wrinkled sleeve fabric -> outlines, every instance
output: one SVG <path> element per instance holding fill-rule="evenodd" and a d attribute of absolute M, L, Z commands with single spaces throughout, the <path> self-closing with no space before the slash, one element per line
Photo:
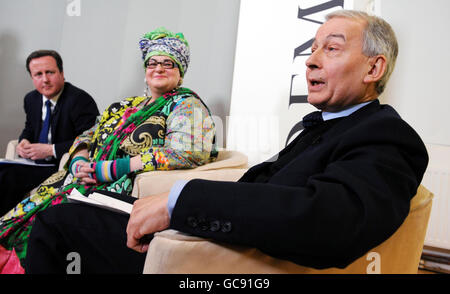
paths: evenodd
<path fill-rule="evenodd" d="M 292 261 L 298 264 L 317 268 L 336 267 L 343 268 L 392 235 L 405 219 L 409 211 L 410 200 L 415 194 L 420 183 L 428 161 L 426 150 L 418 135 L 405 123 L 397 119 L 381 119 L 354 127 L 331 140 L 301 154 L 267 183 L 227 182 L 200 180 L 191 180 L 184 187 L 173 210 L 171 221 L 171 228 L 218 241 L 255 247 L 272 256 Z M 210 224 L 217 221 L 222 224 L 221 229 L 209 230 Z"/>

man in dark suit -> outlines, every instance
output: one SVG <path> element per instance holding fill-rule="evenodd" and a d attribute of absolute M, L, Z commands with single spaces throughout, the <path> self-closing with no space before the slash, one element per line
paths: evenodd
<path fill-rule="evenodd" d="M 359 12 L 342 10 L 331 14 L 317 32 L 307 63 L 308 102 L 320 110 L 304 117 L 305 130 L 271 161 L 254 166 L 237 182 L 194 180 L 176 183 L 170 192 L 143 198 L 136 201 L 129 219 L 98 208 L 73 205 L 54 207 L 38 215 L 30 237 L 27 265 L 30 272 L 65 271 L 64 254 L 77 251 L 82 259 L 81 271 L 111 271 L 114 267 L 133 272 L 142 272 L 145 254 L 140 257 L 130 252 L 123 243 L 138 252 L 146 252 L 149 242 L 142 242 L 156 232 L 169 228 L 218 241 L 254 247 L 272 256 L 315 268 L 344 267 L 384 241 L 396 231 L 408 214 L 411 200 L 420 184 L 428 162 L 428 157 L 424 144 L 416 132 L 389 105 L 380 105 L 377 98 L 383 91 L 395 64 L 398 48 L 395 34 L 385 21 Z M 84 228 L 94 223 L 96 228 L 90 232 Z M 76 218 L 80 219 L 79 224 L 67 223 Z M 56 254 L 52 248 L 63 249 Z M 81 240 L 91 240 L 89 245 Z M 127 237 L 123 232 L 126 226 Z"/>
<path fill-rule="evenodd" d="M 16 148 L 16 152 L 20 157 L 32 160 L 40 164 L 47 164 L 51 166 L 10 165 L 2 166 L 0 170 L 0 186 L 2 191 L 0 197 L 0 216 L 15 206 L 24 196 L 28 192 L 47 178 L 58 169 L 59 162 L 64 153 L 68 151 L 76 136 L 80 134 L 85 130 L 93 126 L 99 113 L 96 103 L 89 94 L 65 81 L 64 76 L 62 59 L 57 52 L 49 50 L 39 50 L 30 54 L 26 61 L 26 67 L 36 89 L 26 95 L 24 99 L 24 108 L 26 115 L 25 127 L 19 137 L 19 143 Z"/>

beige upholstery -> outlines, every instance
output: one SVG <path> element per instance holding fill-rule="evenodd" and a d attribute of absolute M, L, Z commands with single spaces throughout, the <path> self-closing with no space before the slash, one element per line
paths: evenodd
<path fill-rule="evenodd" d="M 18 144 L 18 140 L 12 140 L 8 142 L 5 158 L 5 159 L 9 159 L 12 160 L 15 158 L 17 158 L 16 151 L 16 147 Z M 65 164 L 69 158 L 69 154 L 67 153 L 65 153 L 61 159 L 60 162 L 59 166 L 59 170 L 63 170 Z M 35 193 L 37 189 L 37 187 L 31 191 L 25 196 L 31 195 Z"/>
<path fill-rule="evenodd" d="M 270 257 L 256 249 L 217 243 L 193 236 L 189 236 L 173 230 L 169 230 L 157 233 L 150 244 L 145 263 L 144 273 L 180 273 L 184 274 L 205 273 L 293 273 L 324 274 L 343 274 L 388 273 L 411 274 L 417 273 L 431 209 L 433 194 L 424 187 L 420 186 L 416 196 L 412 199 L 409 215 L 397 231 L 387 240 L 354 262 L 344 269 L 332 268 L 321 270 L 300 266 L 290 262 Z"/>
<path fill-rule="evenodd" d="M 12 140 L 8 142 L 5 158 L 5 159 L 9 159 L 11 160 L 17 157 L 16 152 L 16 147 L 18 144 L 18 140 Z M 69 158 L 69 154 L 67 153 L 65 153 L 61 159 L 60 162 L 59 166 L 59 170 L 63 170 L 65 164 Z"/>
<path fill-rule="evenodd" d="M 10 140 L 7 146 L 6 152 L 5 159 L 13 160 L 16 156 L 16 147 L 18 144 L 18 140 Z"/>
<path fill-rule="evenodd" d="M 197 178 L 202 179 L 229 181 L 236 181 L 244 174 L 247 169 L 247 156 L 242 153 L 235 151 L 224 151 L 219 152 L 218 157 L 216 161 L 193 169 L 162 171 L 155 171 L 143 173 L 138 175 L 135 180 L 132 195 L 136 197 L 143 197 L 169 191 L 172 186 L 176 181 L 181 179 L 185 180 L 189 180 Z"/>
<path fill-rule="evenodd" d="M 138 175 L 135 180 L 132 195 L 138 197 L 151 195 L 169 191 L 174 182 L 180 179 L 190 180 L 196 178 L 229 181 L 235 181 L 240 178 L 247 169 L 247 156 L 242 153 L 235 151 L 224 151 L 219 152 L 218 157 L 216 161 L 193 169 L 179 170 L 146 172 Z M 14 159 L 16 156 L 16 147 L 19 140 L 11 140 L 8 144 L 5 159 Z M 63 170 L 65 164 L 69 158 L 69 154 L 65 153 L 60 161 L 59 170 Z M 33 189 L 32 193 L 36 192 Z"/>

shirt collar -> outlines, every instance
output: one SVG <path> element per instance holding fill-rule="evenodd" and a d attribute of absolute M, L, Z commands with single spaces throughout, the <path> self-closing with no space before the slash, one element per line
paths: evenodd
<path fill-rule="evenodd" d="M 353 113 L 363 107 L 376 100 L 371 100 L 373 101 L 370 101 L 354 105 L 350 107 L 340 111 L 336 112 L 322 112 L 322 116 L 324 121 L 333 119 L 347 116 Z"/>

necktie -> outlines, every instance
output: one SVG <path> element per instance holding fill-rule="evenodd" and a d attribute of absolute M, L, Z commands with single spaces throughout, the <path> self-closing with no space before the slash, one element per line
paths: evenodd
<path fill-rule="evenodd" d="M 45 104 L 46 104 L 46 114 L 45 119 L 43 123 L 39 137 L 39 143 L 48 143 L 48 134 L 50 125 L 51 117 L 51 104 L 50 100 L 47 100 Z"/>
<path fill-rule="evenodd" d="M 302 122 L 305 129 L 312 128 L 312 127 L 322 123 L 323 121 L 322 115 L 321 111 L 317 111 L 310 113 L 303 117 L 303 118 Z"/>

